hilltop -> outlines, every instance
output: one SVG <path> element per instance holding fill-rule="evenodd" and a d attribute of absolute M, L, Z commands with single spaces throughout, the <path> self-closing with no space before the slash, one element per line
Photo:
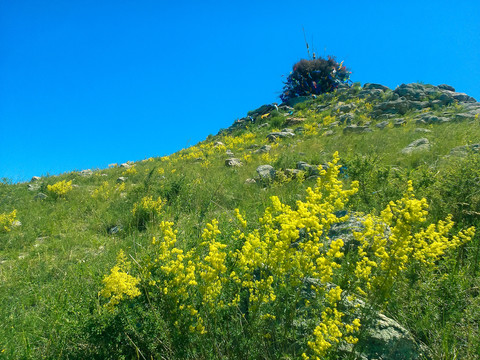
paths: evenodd
<path fill-rule="evenodd" d="M 166 157 L 53 176 L 33 178 L 28 184 L 0 183 L 0 358 L 131 359 L 219 358 L 258 359 L 301 358 L 426 359 L 480 358 L 480 282 L 480 240 L 471 227 L 479 228 L 480 202 L 480 102 L 448 85 L 402 84 L 394 90 L 379 84 L 355 84 L 322 95 L 294 97 L 281 104 L 266 104 L 198 144 Z"/>

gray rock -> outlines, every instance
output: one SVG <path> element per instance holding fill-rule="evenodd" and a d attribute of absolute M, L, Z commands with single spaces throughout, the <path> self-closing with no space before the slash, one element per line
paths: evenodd
<path fill-rule="evenodd" d="M 275 177 L 275 169 L 270 165 L 259 165 L 256 170 L 261 179 L 266 180 L 273 180 Z"/>
<path fill-rule="evenodd" d="M 280 111 L 290 112 L 294 111 L 294 108 L 284 104 L 283 104 L 279 106 L 278 106 Z"/>
<path fill-rule="evenodd" d="M 39 192 L 41 193 L 39 193 L 33 198 L 36 200 L 43 200 L 47 198 L 48 196 L 46 194 Z"/>
<path fill-rule="evenodd" d="M 330 136 L 334 134 L 334 131 L 333 130 L 330 130 L 326 131 L 322 134 L 325 136 Z"/>
<path fill-rule="evenodd" d="M 476 101 L 474 98 L 464 93 L 453 92 L 452 97 L 456 100 L 460 102 L 475 103 Z"/>
<path fill-rule="evenodd" d="M 354 133 L 360 133 L 371 132 L 372 130 L 367 126 L 348 125 L 343 129 L 343 133 L 345 134 Z"/>
<path fill-rule="evenodd" d="M 399 114 L 403 115 L 409 111 L 410 107 L 410 102 L 402 97 L 398 99 L 384 102 L 377 105 L 374 109 L 374 115 L 387 114 Z"/>
<path fill-rule="evenodd" d="M 478 113 L 480 112 L 480 103 L 476 102 L 477 103 L 466 103 L 462 104 L 465 110 L 469 112 L 473 112 L 471 111 Z"/>
<path fill-rule="evenodd" d="M 363 324 L 361 335 L 358 342 L 354 348 L 357 358 L 368 360 L 379 360 L 383 359 L 396 360 L 417 360 L 424 359 L 423 351 L 408 330 L 394 320 L 378 312 L 371 322 Z"/>
<path fill-rule="evenodd" d="M 260 107 L 252 111 L 248 111 L 247 115 L 253 117 L 251 118 L 255 118 L 269 113 L 277 109 L 276 105 L 272 104 L 266 104 L 268 105 L 263 105 Z"/>
<path fill-rule="evenodd" d="M 256 182 L 256 180 L 252 178 L 249 178 L 245 180 L 245 183 L 248 184 L 255 184 Z"/>
<path fill-rule="evenodd" d="M 428 129 L 422 128 L 416 128 L 414 131 L 418 133 L 431 133 L 432 131 Z"/>
<path fill-rule="evenodd" d="M 406 124 L 406 121 L 403 119 L 398 119 L 394 121 L 393 126 L 396 127 L 400 127 Z"/>
<path fill-rule="evenodd" d="M 344 246 L 343 251 L 346 252 L 356 249 L 360 244 L 355 238 L 353 234 L 355 232 L 361 232 L 364 228 L 363 222 L 364 218 L 359 215 L 354 214 L 350 214 L 347 220 L 343 222 L 333 224 L 330 229 L 328 233 L 329 243 L 340 238 L 344 241 Z M 338 217 L 342 217 L 346 215 L 346 212 L 342 212 L 335 214 Z"/>
<path fill-rule="evenodd" d="M 234 156 L 234 153 L 229 149 L 226 150 L 226 155 L 230 156 Z"/>
<path fill-rule="evenodd" d="M 445 84 L 444 84 L 437 85 L 438 88 L 443 90 L 447 90 L 450 91 L 455 92 L 455 90 L 452 86 Z"/>
<path fill-rule="evenodd" d="M 444 90 L 446 91 L 442 91 L 442 93 L 439 97 L 438 99 L 443 105 L 447 105 L 451 104 L 455 101 L 453 97 L 452 96 L 452 92 L 448 91 Z"/>
<path fill-rule="evenodd" d="M 267 139 L 270 141 L 274 141 L 278 138 L 286 138 L 293 137 L 296 135 L 292 132 L 286 132 L 283 131 L 279 132 L 273 132 L 267 135 Z"/>
<path fill-rule="evenodd" d="M 90 176 L 93 175 L 93 171 L 89 169 L 85 169 L 87 170 L 83 170 L 79 172 L 80 175 L 86 177 L 86 176 Z"/>
<path fill-rule="evenodd" d="M 329 128 L 333 128 L 338 126 L 340 123 L 339 121 L 334 121 L 336 122 L 333 122 L 329 124 Z"/>
<path fill-rule="evenodd" d="M 218 141 L 214 143 L 214 147 L 225 146 L 225 144 L 219 141 Z"/>
<path fill-rule="evenodd" d="M 116 234 L 121 231 L 123 230 L 123 226 L 119 225 L 115 225 L 117 226 L 114 226 L 108 229 L 108 234 L 112 235 Z"/>
<path fill-rule="evenodd" d="M 353 122 L 354 118 L 354 115 L 352 113 L 348 113 L 346 114 L 340 115 L 338 118 L 340 123 L 349 125 Z"/>
<path fill-rule="evenodd" d="M 41 177 L 35 176 L 34 175 L 30 181 L 31 182 L 35 182 L 41 180 Z"/>
<path fill-rule="evenodd" d="M 269 123 L 264 123 L 262 124 L 261 124 L 257 127 L 259 128 L 268 127 L 269 125 Z"/>
<path fill-rule="evenodd" d="M 301 118 L 291 117 L 292 118 L 287 118 L 285 125 L 290 126 L 298 125 L 304 123 L 306 119 L 305 118 Z"/>
<path fill-rule="evenodd" d="M 270 151 L 271 150 L 271 146 L 269 145 L 265 145 L 263 146 L 259 149 L 253 152 L 256 153 L 266 153 Z"/>
<path fill-rule="evenodd" d="M 297 134 L 303 134 L 305 132 L 305 128 L 303 127 L 297 127 L 296 129 L 295 127 L 294 133 Z"/>
<path fill-rule="evenodd" d="M 378 98 L 382 96 L 384 92 L 383 90 L 377 89 L 364 89 L 357 94 L 357 97 L 361 99 L 365 99 L 369 98 L 370 99 L 374 98 Z"/>
<path fill-rule="evenodd" d="M 22 223 L 18 220 L 16 220 L 12 222 L 11 226 L 14 227 L 18 227 L 22 226 Z"/>
<path fill-rule="evenodd" d="M 423 115 L 422 115 L 420 119 L 417 120 L 417 123 L 428 124 L 436 124 L 448 122 L 450 121 L 450 119 L 445 117 L 439 117 L 431 114 L 431 113 L 427 113 Z"/>
<path fill-rule="evenodd" d="M 121 176 L 123 177 L 118 177 L 116 181 L 118 183 L 122 183 L 126 182 L 127 178 L 128 177 L 125 177 Z"/>
<path fill-rule="evenodd" d="M 431 103 L 428 101 L 413 101 L 413 100 L 408 103 L 411 109 L 417 110 L 421 110 L 425 108 L 427 108 L 431 106 Z"/>
<path fill-rule="evenodd" d="M 388 87 L 380 84 L 370 83 L 365 83 L 363 87 L 363 89 L 377 89 L 381 90 L 385 92 L 385 91 L 390 90 Z"/>
<path fill-rule="evenodd" d="M 402 84 L 395 89 L 394 92 L 398 94 L 401 97 L 405 97 L 406 99 L 413 100 L 419 100 L 425 97 L 425 86 L 421 84 L 413 83 L 409 84 Z"/>
<path fill-rule="evenodd" d="M 461 114 L 456 114 L 454 118 L 457 121 L 462 121 L 475 120 L 475 118 L 476 114 L 470 113 L 459 113 Z"/>
<path fill-rule="evenodd" d="M 424 101 L 428 98 L 434 96 L 432 97 L 440 96 L 442 90 L 437 87 L 431 85 L 427 85 L 415 83 L 409 84 L 403 84 L 397 87 L 393 92 L 397 94 L 401 97 L 403 97 L 408 100 L 415 101 Z M 448 90 L 443 90 L 444 91 Z"/>
<path fill-rule="evenodd" d="M 27 190 L 30 191 L 35 191 L 39 190 L 40 186 L 39 184 L 28 184 L 27 186 Z"/>
<path fill-rule="evenodd" d="M 292 107 L 299 103 L 305 102 L 306 101 L 311 100 L 314 98 L 311 96 L 301 96 L 293 98 L 292 98 L 286 101 L 285 104 L 286 105 Z"/>
<path fill-rule="evenodd" d="M 381 122 L 376 124 L 375 126 L 380 129 L 383 129 L 388 126 L 390 122 L 388 121 L 383 121 Z"/>
<path fill-rule="evenodd" d="M 469 145 L 459 146 L 454 148 L 450 151 L 449 155 L 453 156 L 464 157 L 468 155 L 470 153 L 479 153 L 480 151 L 480 144 L 473 144 Z"/>
<path fill-rule="evenodd" d="M 429 107 L 442 106 L 445 104 L 440 100 L 436 99 L 438 100 L 433 100 L 429 101 Z"/>
<path fill-rule="evenodd" d="M 350 104 L 343 104 L 339 105 L 333 109 L 335 110 L 333 111 L 339 110 L 340 113 L 347 113 L 355 109 L 356 107 L 356 105 L 352 103 L 348 103 Z"/>
<path fill-rule="evenodd" d="M 302 173 L 302 170 L 296 169 L 285 169 L 284 172 L 288 177 L 295 177 L 299 174 Z"/>
<path fill-rule="evenodd" d="M 126 163 L 124 163 L 119 166 L 126 169 L 127 169 L 131 168 L 132 164 L 131 166 L 128 162 Z"/>
<path fill-rule="evenodd" d="M 415 152 L 429 150 L 431 146 L 427 138 L 421 138 L 416 140 L 411 143 L 405 148 L 400 151 L 404 154 L 409 154 Z"/>
<path fill-rule="evenodd" d="M 240 159 L 234 158 L 230 158 L 225 160 L 225 165 L 229 167 L 239 167 L 243 165 Z"/>
<path fill-rule="evenodd" d="M 321 168 L 325 170 L 329 167 L 326 165 L 315 165 L 307 164 L 309 163 L 303 161 L 299 161 L 296 165 L 297 170 L 300 170 L 305 172 L 307 176 L 318 176 L 320 173 L 320 168 Z"/>

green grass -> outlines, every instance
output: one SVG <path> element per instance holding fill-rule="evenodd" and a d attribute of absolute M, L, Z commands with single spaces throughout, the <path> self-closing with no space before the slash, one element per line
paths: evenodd
<path fill-rule="evenodd" d="M 333 136 L 323 136 L 320 129 L 317 134 L 299 134 L 291 139 L 283 139 L 270 151 L 268 160 L 247 147 L 251 143 L 260 146 L 267 144 L 266 136 L 272 129 L 284 127 L 282 114 L 275 114 L 269 126 L 260 128 L 256 124 L 234 132 L 231 137 L 252 133 L 254 137 L 250 142 L 230 147 L 236 157 L 251 156 L 240 168 L 229 168 L 224 165 L 225 151 L 204 155 L 204 160 L 181 158 L 178 152 L 165 161 L 158 159 L 136 163 L 137 174 L 127 174 L 126 189 L 104 201 L 90 196 L 105 180 L 114 186 L 124 170 L 118 167 L 96 170 L 92 176 L 82 177 L 77 172 L 41 178 L 39 191 L 29 191 L 26 183 L 10 184 L 6 181 L 0 184 L 0 214 L 16 209 L 22 225 L 0 235 L 0 358 L 12 359 L 65 358 L 81 358 L 85 354 L 109 354 L 110 358 L 121 358 L 120 348 L 114 339 L 101 343 L 108 329 L 121 335 L 122 326 L 104 315 L 98 295 L 103 277 L 115 263 L 116 254 L 122 248 L 134 258 L 142 257 L 159 225 L 153 222 L 139 229 L 132 215 L 133 204 L 148 194 L 167 200 L 161 219 L 175 222 L 182 248 L 188 249 L 196 246 L 205 225 L 215 217 L 226 234 L 235 230 L 233 210 L 238 207 L 245 214 L 250 227 L 255 228 L 272 195 L 293 206 L 315 180 L 246 184 L 245 179 L 256 177 L 256 166 L 269 163 L 277 169 L 295 168 L 298 160 L 317 165 L 326 163 L 337 150 L 345 169 L 342 176 L 345 184 L 358 179 L 362 188 L 352 199 L 350 206 L 353 211 L 378 212 L 390 201 L 401 197 L 408 179 L 413 180 L 417 195 L 427 197 L 430 207 L 429 222 L 435 222 L 452 212 L 459 228 L 480 225 L 479 155 L 473 153 L 465 158 L 446 157 L 453 147 L 477 142 L 480 137 L 479 122 L 465 122 L 428 126 L 415 124 L 413 112 L 404 116 L 408 124 L 398 128 L 388 127 L 382 130 L 373 126 L 371 133 L 343 135 L 343 125 L 335 127 Z M 480 240 L 477 234 L 471 242 L 439 263 L 438 270 L 417 272 L 410 268 L 410 276 L 420 280 L 401 284 L 393 294 L 385 312 L 397 320 L 430 349 L 434 359 L 478 359 L 480 351 L 480 279 Z M 312 109 L 324 102 L 335 104 L 336 97 L 324 96 L 314 101 L 297 105 L 294 116 L 306 117 L 306 123 L 317 127 L 327 115 L 337 116 L 329 107 L 318 114 Z M 35 195 L 41 191 L 48 195 L 47 186 L 62 180 L 71 180 L 75 186 L 64 198 L 36 200 Z M 427 137 L 432 145 L 430 151 L 405 155 L 399 151 L 420 137 Z M 161 323 L 156 324 L 151 314 L 145 317 L 146 326 L 161 332 Z M 359 101 L 356 117 L 369 115 L 364 103 Z M 216 135 L 205 142 L 226 141 L 222 136 Z M 109 235 L 109 229 L 121 225 L 122 231 Z M 458 106 L 435 111 L 459 112 Z M 136 348 L 122 337 L 124 347 Z M 415 132 L 420 127 L 430 129 L 429 133 Z M 224 242 L 233 241 L 225 234 Z"/>

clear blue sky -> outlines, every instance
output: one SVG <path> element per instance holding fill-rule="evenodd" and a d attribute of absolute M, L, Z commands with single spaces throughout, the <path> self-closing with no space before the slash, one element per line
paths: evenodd
<path fill-rule="evenodd" d="M 7 177 L 15 181 L 29 180 L 33 175 L 56 174 L 74 170 L 104 168 L 110 163 L 141 160 L 148 157 L 167 155 L 204 139 L 260 105 L 277 101 L 282 87 L 282 74 L 288 74 L 295 62 L 307 56 L 302 29 L 303 25 L 310 45 L 321 55 L 334 55 L 353 71 L 352 81 L 377 82 L 393 88 L 400 84 L 420 81 L 436 85 L 446 83 L 480 100 L 480 0 L 434 1 L 204 1 L 48 0 L 0 0 L 0 178 Z"/>

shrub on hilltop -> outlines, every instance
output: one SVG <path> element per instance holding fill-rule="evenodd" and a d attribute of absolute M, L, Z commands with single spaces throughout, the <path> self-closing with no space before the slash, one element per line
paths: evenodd
<path fill-rule="evenodd" d="M 302 59 L 293 66 L 293 70 L 288 76 L 283 89 L 283 93 L 279 96 L 284 103 L 293 98 L 301 96 L 318 95 L 335 90 L 341 84 L 349 84 L 351 72 L 343 65 L 343 61 L 339 64 L 334 57 L 328 55 L 328 59 L 319 58 L 310 60 Z"/>

